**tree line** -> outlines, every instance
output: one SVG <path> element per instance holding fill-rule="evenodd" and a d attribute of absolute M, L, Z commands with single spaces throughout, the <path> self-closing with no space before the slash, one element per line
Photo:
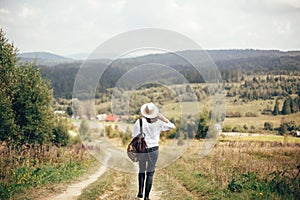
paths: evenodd
<path fill-rule="evenodd" d="M 286 95 L 294 92 L 295 88 L 288 84 L 296 84 L 296 90 L 299 89 L 299 79 L 294 83 L 289 81 L 284 75 L 292 77 L 296 77 L 300 75 L 300 55 L 297 54 L 277 52 L 236 50 L 237 51 L 211 52 L 221 76 L 229 89 L 228 94 L 230 96 L 237 94 L 243 98 L 252 100 L 258 98 L 271 98 L 274 96 Z M 110 64 L 103 74 L 96 92 L 96 96 L 101 96 L 109 88 L 113 88 L 117 82 L 123 75 L 134 67 L 140 64 L 156 62 L 166 64 L 180 73 L 191 83 L 204 83 L 203 74 L 199 74 L 199 72 L 189 64 L 182 62 L 174 57 L 168 58 L 168 55 L 154 56 L 149 55 L 140 58 L 130 59 L 121 59 Z M 79 62 L 61 64 L 54 66 L 37 66 L 41 71 L 43 77 L 49 80 L 54 91 L 54 96 L 61 98 L 72 98 L 73 85 L 77 72 L 81 65 L 80 61 Z M 166 74 L 165 79 L 171 82 L 178 84 L 177 79 L 173 79 Z M 230 83 L 242 83 L 241 88 L 233 88 Z M 206 70 L 208 74 L 204 75 L 209 77 L 216 76 L 212 71 Z M 256 80 L 245 80 L 247 76 L 254 76 Z M 99 67 L 105 67 L 105 63 L 99 62 Z M 263 75 L 267 76 L 268 80 L 259 78 Z"/>
<path fill-rule="evenodd" d="M 225 88 L 227 91 L 227 96 L 231 97 L 238 96 L 243 99 L 248 100 L 253 100 L 264 99 L 262 100 L 273 99 L 280 96 L 285 97 L 291 95 L 300 94 L 300 77 L 290 76 L 286 77 L 281 75 L 277 76 L 272 76 L 267 75 L 265 79 L 259 76 L 255 76 L 250 80 L 245 80 L 239 85 L 230 84 L 226 84 Z"/>
<path fill-rule="evenodd" d="M 289 96 L 284 100 L 281 110 L 279 105 L 279 101 L 277 98 L 273 109 L 272 115 L 277 115 L 281 114 L 284 115 L 294 113 L 296 113 L 300 111 L 300 96 L 293 98 L 290 96 Z"/>

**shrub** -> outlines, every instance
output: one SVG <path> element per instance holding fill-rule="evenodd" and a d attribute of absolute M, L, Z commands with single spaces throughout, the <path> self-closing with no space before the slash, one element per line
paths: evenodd
<path fill-rule="evenodd" d="M 274 124 L 271 122 L 265 122 L 264 125 L 264 130 L 268 130 L 272 131 L 274 128 Z"/>
<path fill-rule="evenodd" d="M 225 125 L 222 127 L 222 131 L 225 132 L 232 132 L 233 127 L 230 125 Z"/>
<path fill-rule="evenodd" d="M 226 112 L 226 117 L 232 118 L 237 117 L 241 117 L 242 116 L 240 112 Z"/>
<path fill-rule="evenodd" d="M 252 112 L 248 112 L 244 115 L 247 117 L 257 117 L 257 114 Z"/>

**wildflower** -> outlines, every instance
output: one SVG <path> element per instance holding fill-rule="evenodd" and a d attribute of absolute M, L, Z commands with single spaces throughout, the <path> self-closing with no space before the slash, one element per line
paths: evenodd
<path fill-rule="evenodd" d="M 261 196 L 263 196 L 263 193 L 261 192 L 258 194 Z"/>

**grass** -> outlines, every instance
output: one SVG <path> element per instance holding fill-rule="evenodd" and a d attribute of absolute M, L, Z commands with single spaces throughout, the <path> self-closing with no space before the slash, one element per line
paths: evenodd
<path fill-rule="evenodd" d="M 24 196 L 28 199 L 24 193 L 27 194 L 34 189 L 41 188 L 49 184 L 53 184 L 57 183 L 66 182 L 73 180 L 85 173 L 92 166 L 95 161 L 80 144 L 62 148 L 58 148 L 54 146 L 34 146 L 36 145 L 16 147 L 10 146 L 9 148 L 5 146 L 1 146 L 0 155 L 1 158 L 0 163 L 0 199 L 6 199 L 23 198 Z"/>
<path fill-rule="evenodd" d="M 224 126 L 228 125 L 235 126 L 239 125 L 242 126 L 246 124 L 249 127 L 253 126 L 261 129 L 264 127 L 264 123 L 267 122 L 271 122 L 275 125 L 273 126 L 278 128 L 282 121 L 287 121 L 285 122 L 292 121 L 299 122 L 300 120 L 300 112 L 292 114 L 290 114 L 285 116 L 283 115 L 271 116 L 273 115 L 260 115 L 257 117 L 249 117 L 229 118 L 225 118 L 224 125 Z"/>
<path fill-rule="evenodd" d="M 98 199 L 102 199 L 121 200 L 134 199 L 135 195 L 136 194 L 131 191 L 131 184 L 133 180 L 133 175 L 131 174 L 120 172 L 113 170 L 107 170 L 97 181 L 92 184 L 87 188 L 83 190 L 82 194 L 78 197 L 78 200 L 83 200 L 87 199 L 91 200 Z"/>
<path fill-rule="evenodd" d="M 195 200 L 202 199 L 299 199 L 300 195 L 299 185 L 300 183 L 300 160 L 299 156 L 300 150 L 300 143 L 299 138 L 289 138 L 285 140 L 283 136 L 262 135 L 264 136 L 234 137 L 225 137 L 218 140 L 216 145 L 210 154 L 204 158 L 200 158 L 199 153 L 203 143 L 202 141 L 194 141 L 184 155 L 166 168 L 159 169 L 155 172 L 153 189 L 150 195 L 152 198 L 157 197 L 168 200 L 175 199 Z M 134 199 L 137 192 L 137 183 L 136 174 L 123 173 L 118 171 L 109 170 L 89 187 L 85 189 L 79 199 Z M 160 159 L 165 160 L 165 154 L 160 154 Z"/>
<path fill-rule="evenodd" d="M 261 135 L 257 136 L 250 135 L 246 136 L 221 136 L 219 139 L 219 141 L 252 141 L 269 142 L 280 142 L 284 143 L 289 142 L 300 143 L 300 138 L 298 138 L 290 136 L 284 137 L 286 136 L 274 135 Z"/>
<path fill-rule="evenodd" d="M 190 199 L 296 199 L 300 197 L 300 192 L 299 188 L 300 180 L 299 176 L 300 164 L 300 160 L 299 155 L 300 151 L 300 147 L 299 143 L 290 143 L 255 141 L 224 141 L 218 143 L 211 153 L 207 157 L 200 159 L 198 154 L 201 147 L 201 142 L 195 142 L 188 152 L 174 163 L 167 168 L 160 171 L 161 176 L 166 176 L 173 177 L 188 193 L 187 198 Z M 165 191 L 171 190 L 170 186 L 166 185 Z"/>

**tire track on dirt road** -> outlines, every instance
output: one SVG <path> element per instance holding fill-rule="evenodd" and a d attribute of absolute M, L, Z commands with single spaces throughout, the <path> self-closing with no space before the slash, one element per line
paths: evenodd
<path fill-rule="evenodd" d="M 81 193 L 83 189 L 87 187 L 92 183 L 96 181 L 100 176 L 106 172 L 107 168 L 105 165 L 102 165 L 99 169 L 99 170 L 94 173 L 90 175 L 89 175 L 87 179 L 67 186 L 66 190 L 62 193 L 55 196 L 51 196 L 45 200 L 68 200 L 77 199 L 77 198 Z M 103 163 L 107 163 L 108 159 L 109 161 L 110 156 L 108 153 Z"/>

